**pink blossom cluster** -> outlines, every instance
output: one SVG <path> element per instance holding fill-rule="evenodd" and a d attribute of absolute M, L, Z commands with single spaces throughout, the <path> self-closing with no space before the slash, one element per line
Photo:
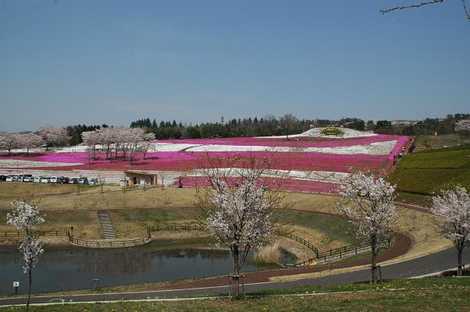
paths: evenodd
<path fill-rule="evenodd" d="M 397 142 L 388 155 L 349 154 L 329 154 L 325 153 L 293 151 L 289 152 L 192 152 L 188 151 L 166 152 L 158 152 L 136 153 L 133 161 L 117 159 L 107 159 L 105 153 L 97 152 L 94 159 L 90 159 L 89 152 L 48 152 L 28 156 L 24 155 L 16 155 L 12 156 L 0 155 L 0 159 L 19 159 L 63 163 L 70 163 L 70 166 L 44 167 L 45 170 L 66 170 L 79 169 L 102 170 L 113 170 L 122 171 L 131 169 L 136 170 L 154 170 L 187 172 L 194 169 L 216 167 L 224 168 L 235 167 L 250 167 L 250 160 L 254 158 L 259 159 L 268 159 L 270 169 L 310 171 L 351 172 L 358 170 L 363 170 L 387 173 L 395 164 L 398 157 L 410 144 L 410 138 L 405 136 L 377 135 L 378 136 L 345 139 L 305 138 L 299 139 L 295 138 L 288 140 L 281 138 L 248 138 L 200 139 L 172 140 L 158 141 L 163 143 L 194 144 L 234 145 L 282 146 L 317 147 L 335 147 L 366 144 L 393 140 Z M 328 193 L 337 191 L 337 186 L 330 183 L 294 180 L 283 180 L 283 188 L 290 190 Z M 184 187 L 193 186 L 202 179 L 193 177 L 185 177 L 182 182 Z M 270 181 L 272 186 L 275 181 Z M 40 166 L 33 169 L 41 169 Z"/>
<path fill-rule="evenodd" d="M 226 145 L 249 146 L 288 147 L 344 147 L 358 145 L 368 145 L 373 143 L 396 140 L 400 138 L 408 138 L 403 136 L 391 135 L 377 135 L 375 136 L 339 139 L 327 138 L 308 138 L 304 137 L 292 138 L 282 138 L 244 137 L 230 138 L 208 139 L 189 139 L 167 140 L 160 140 L 159 143 L 191 144 L 214 145 Z"/>

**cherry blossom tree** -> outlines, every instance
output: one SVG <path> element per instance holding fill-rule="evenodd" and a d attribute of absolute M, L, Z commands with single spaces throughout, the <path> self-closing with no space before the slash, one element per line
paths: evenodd
<path fill-rule="evenodd" d="M 457 133 L 466 134 L 470 134 L 470 119 L 465 119 L 467 120 L 461 120 L 457 122 L 455 126 L 455 130 Z"/>
<path fill-rule="evenodd" d="M 11 205 L 15 208 L 7 214 L 7 224 L 15 226 L 18 230 L 23 232 L 24 238 L 19 247 L 20 252 L 23 254 L 23 268 L 24 274 L 28 274 L 28 295 L 26 305 L 26 311 L 28 311 L 31 297 L 32 277 L 32 272 L 38 263 L 39 257 L 44 251 L 42 247 L 42 244 L 37 235 L 34 231 L 34 227 L 41 224 L 45 221 L 41 215 L 36 205 L 20 201 L 14 201 Z"/>
<path fill-rule="evenodd" d="M 96 150 L 98 149 L 104 151 L 107 159 L 125 159 L 132 161 L 136 152 L 141 150 L 143 145 L 146 145 L 146 140 L 154 139 L 153 135 L 151 139 L 142 128 L 104 128 L 92 131 L 82 132 L 82 139 L 85 145 L 89 146 L 89 152 L 90 158 L 96 159 Z"/>
<path fill-rule="evenodd" d="M 207 225 L 210 232 L 215 236 L 219 243 L 230 248 L 231 253 L 233 260 L 233 274 L 232 279 L 235 285 L 235 296 L 239 296 L 240 269 L 244 264 L 249 253 L 267 244 L 273 234 L 272 211 L 277 203 L 270 195 L 268 189 L 263 186 L 260 179 L 263 170 L 256 170 L 252 169 L 243 171 L 235 185 L 229 183 L 223 174 L 219 174 L 217 170 L 213 171 L 209 176 L 210 182 L 212 186 L 208 199 L 212 207 L 207 214 Z"/>
<path fill-rule="evenodd" d="M 18 147 L 18 134 L 14 133 L 3 133 L 1 134 L 0 135 L 0 149 L 2 149 L 7 150 L 9 155 L 11 154 L 11 150 Z"/>
<path fill-rule="evenodd" d="M 146 159 L 146 154 L 151 150 L 154 145 L 152 143 L 155 139 L 156 138 L 154 133 L 152 132 L 148 132 L 150 133 L 145 133 L 143 136 L 143 141 L 141 142 L 140 143 L 139 147 L 143 154 L 143 159 Z"/>
<path fill-rule="evenodd" d="M 17 134 L 16 137 L 17 143 L 17 147 L 22 148 L 26 148 L 28 155 L 30 150 L 30 149 L 34 148 L 39 147 L 44 143 L 42 137 L 36 134 L 32 133 L 25 133 L 21 134 Z"/>
<path fill-rule="evenodd" d="M 367 240 L 371 248 L 371 282 L 376 284 L 377 278 L 376 270 L 377 266 L 376 263 L 379 250 L 389 241 L 392 233 L 392 229 L 397 219 L 397 215 L 396 208 L 394 204 L 395 192 L 395 187 L 387 182 L 383 177 L 378 177 L 370 173 L 356 172 L 343 180 L 341 187 L 341 195 L 343 199 L 337 206 L 338 210 L 351 221 L 354 226 L 357 238 L 361 240 Z"/>
<path fill-rule="evenodd" d="M 68 143 L 69 139 L 69 137 L 65 128 L 60 128 L 46 127 L 48 128 L 44 128 L 40 129 L 38 133 L 43 139 L 47 145 L 47 147 L 54 146 L 62 146 Z"/>
<path fill-rule="evenodd" d="M 441 217 L 443 221 L 441 225 L 441 229 L 445 237 L 451 240 L 457 250 L 458 262 L 458 266 L 457 275 L 461 276 L 463 267 L 463 251 L 466 245 L 466 243 L 470 241 L 470 192 L 460 185 L 453 188 L 442 192 L 442 194 L 433 197 L 433 203 L 431 209 L 434 215 Z"/>
<path fill-rule="evenodd" d="M 85 131 L 81 133 L 83 144 L 87 146 L 89 163 L 91 159 L 96 159 L 96 146 L 100 140 L 99 137 L 98 133 L 95 131 Z"/>

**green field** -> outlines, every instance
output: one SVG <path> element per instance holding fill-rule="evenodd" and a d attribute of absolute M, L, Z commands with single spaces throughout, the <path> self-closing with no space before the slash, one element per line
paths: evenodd
<path fill-rule="evenodd" d="M 418 151 L 426 150 L 431 149 L 439 149 L 453 147 L 461 146 L 466 144 L 470 144 L 470 136 L 466 136 L 457 134 L 447 134 L 445 135 L 440 135 L 436 136 L 432 135 L 423 135 L 417 136 L 415 142 L 417 152 Z"/>
<path fill-rule="evenodd" d="M 108 304 L 83 304 L 44 306 L 33 306 L 30 311 L 37 312 L 55 312 L 62 311 L 66 312 L 93 311 L 99 312 L 110 311 L 120 312 L 129 311 L 137 312 L 144 311 L 280 311 L 418 311 L 437 311 L 441 312 L 454 311 L 470 311 L 470 279 L 464 278 L 428 278 L 430 279 L 407 280 L 398 280 L 377 285 L 361 284 L 356 284 L 325 288 L 319 287 L 312 287 L 292 288 L 287 290 L 269 291 L 238 300 L 231 300 L 227 298 L 210 299 L 170 302 L 124 302 Z M 24 307 L 4 308 L 2 311 L 10 312 L 23 311 Z M 323 292 L 321 295 L 315 292 Z"/>
<path fill-rule="evenodd" d="M 316 213 L 294 210 L 283 210 L 279 211 L 276 211 L 273 216 L 276 222 L 280 224 L 289 224 L 302 226 L 304 227 L 318 230 L 325 234 L 331 240 L 335 240 L 342 241 L 348 244 L 354 243 L 354 239 L 352 225 L 348 220 L 337 216 L 326 214 Z"/>
<path fill-rule="evenodd" d="M 425 202 L 430 201 L 428 197 L 451 185 L 460 184 L 470 189 L 470 145 L 466 146 L 417 152 L 406 156 L 400 161 L 398 167 L 390 176 L 390 180 L 394 183 L 398 185 L 398 191 L 401 193 L 399 198 L 413 202 Z"/>

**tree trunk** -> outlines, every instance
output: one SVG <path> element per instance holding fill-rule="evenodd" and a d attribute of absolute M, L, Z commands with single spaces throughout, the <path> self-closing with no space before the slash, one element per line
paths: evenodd
<path fill-rule="evenodd" d="M 28 293 L 26 305 L 26 312 L 30 311 L 29 310 L 30 301 L 31 297 L 32 277 L 32 272 L 31 268 L 29 268 L 28 277 Z"/>
<path fill-rule="evenodd" d="M 232 249 L 233 257 L 233 272 L 232 281 L 234 284 L 234 297 L 238 297 L 240 294 L 239 288 L 240 278 L 240 271 L 239 246 L 237 245 L 233 245 Z"/>
<path fill-rule="evenodd" d="M 377 281 L 376 271 L 377 245 L 377 240 L 376 235 L 372 235 L 371 238 L 371 283 L 375 284 Z"/>
<path fill-rule="evenodd" d="M 457 276 L 462 276 L 463 274 L 463 247 L 460 247 L 460 245 L 457 249 L 458 253 L 458 261 Z"/>

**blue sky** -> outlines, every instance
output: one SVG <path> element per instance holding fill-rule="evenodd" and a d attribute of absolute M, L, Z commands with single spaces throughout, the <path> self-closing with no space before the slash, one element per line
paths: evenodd
<path fill-rule="evenodd" d="M 0 0 L 0 131 L 33 130 L 41 126 L 83 123 L 107 123 L 127 126 L 131 120 L 144 117 L 192 122 L 215 120 L 258 115 L 292 113 L 301 118 L 335 118 L 355 116 L 367 119 L 412 119 L 470 111 L 470 22 L 466 21 L 459 1 L 449 1 L 444 5 L 400 12 L 383 16 L 378 9 L 407 1 L 399 0 L 323 1 L 299 0 L 177 1 L 61 0 Z"/>

